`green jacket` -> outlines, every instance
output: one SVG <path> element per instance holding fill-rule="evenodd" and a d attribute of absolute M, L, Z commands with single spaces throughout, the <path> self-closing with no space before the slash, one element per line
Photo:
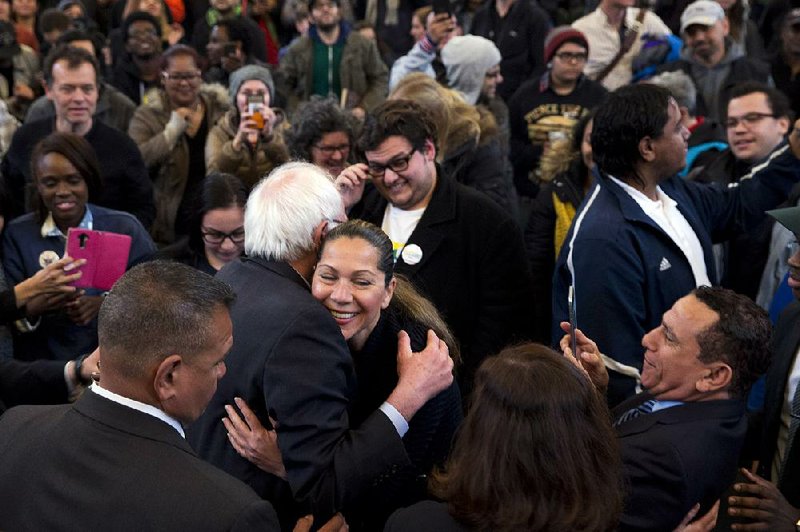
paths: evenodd
<path fill-rule="evenodd" d="M 342 89 L 348 89 L 347 108 L 360 107 L 369 111 L 384 101 L 387 94 L 388 80 L 388 70 L 381 58 L 375 43 L 354 31 L 346 35 L 340 66 L 340 76 Z M 313 44 L 310 36 L 304 36 L 296 41 L 281 60 L 276 79 L 279 91 L 287 98 L 287 111 L 291 117 L 300 102 L 308 100 L 312 93 L 312 72 Z M 347 31 L 343 24 L 342 31 Z"/>

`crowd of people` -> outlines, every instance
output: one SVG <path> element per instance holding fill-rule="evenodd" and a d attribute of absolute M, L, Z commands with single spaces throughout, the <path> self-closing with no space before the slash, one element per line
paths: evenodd
<path fill-rule="evenodd" d="M 42 530 L 549 531 L 800 530 L 800 301 L 800 5 L 793 0 L 598 0 L 435 0 L 21 0 L 0 0 L 0 489 L 0 530 Z M 125 241 L 125 255 L 80 252 L 104 235 Z M 119 268 L 108 287 L 95 279 Z"/>

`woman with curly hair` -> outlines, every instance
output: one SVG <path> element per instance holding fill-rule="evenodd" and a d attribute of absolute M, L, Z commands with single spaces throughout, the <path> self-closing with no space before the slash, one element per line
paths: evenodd
<path fill-rule="evenodd" d="M 339 107 L 336 101 L 315 96 L 297 108 L 293 118 L 293 125 L 285 134 L 286 143 L 293 158 L 308 161 L 325 170 L 334 178 L 348 166 L 354 162 L 352 155 L 355 142 L 357 125 L 354 117 Z"/>

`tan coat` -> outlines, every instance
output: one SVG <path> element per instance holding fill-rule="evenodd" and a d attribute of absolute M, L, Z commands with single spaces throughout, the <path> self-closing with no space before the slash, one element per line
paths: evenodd
<path fill-rule="evenodd" d="M 151 89 L 145 96 L 142 104 L 137 109 L 131 121 L 128 133 L 138 146 L 153 181 L 156 216 L 151 231 L 154 240 L 159 244 L 172 243 L 175 238 L 175 219 L 184 194 L 188 178 L 189 162 L 189 146 L 183 134 L 170 146 L 164 133 L 165 126 L 169 122 L 171 111 L 165 92 L 161 89 Z M 230 107 L 228 94 L 225 88 L 220 85 L 203 85 L 199 92 L 206 111 L 205 119 L 210 127 L 218 121 Z"/>
<path fill-rule="evenodd" d="M 274 168 L 288 161 L 290 157 L 288 150 L 283 140 L 282 131 L 285 121 L 279 126 L 279 130 L 269 139 L 265 139 L 260 136 L 255 146 L 245 142 L 238 152 L 233 149 L 232 144 L 238 129 L 238 114 L 236 109 L 232 108 L 219 120 L 209 133 L 205 149 L 205 161 L 208 174 L 215 171 L 233 174 L 240 178 L 245 184 L 249 190 L 265 175 Z"/>

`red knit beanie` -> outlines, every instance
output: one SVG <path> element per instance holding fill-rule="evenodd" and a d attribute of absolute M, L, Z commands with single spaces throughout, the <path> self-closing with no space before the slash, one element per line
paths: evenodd
<path fill-rule="evenodd" d="M 585 47 L 588 54 L 589 45 L 587 40 L 583 33 L 567 25 L 554 28 L 548 33 L 544 43 L 544 59 L 545 63 L 549 63 L 556 52 L 565 42 L 570 41 Z"/>

